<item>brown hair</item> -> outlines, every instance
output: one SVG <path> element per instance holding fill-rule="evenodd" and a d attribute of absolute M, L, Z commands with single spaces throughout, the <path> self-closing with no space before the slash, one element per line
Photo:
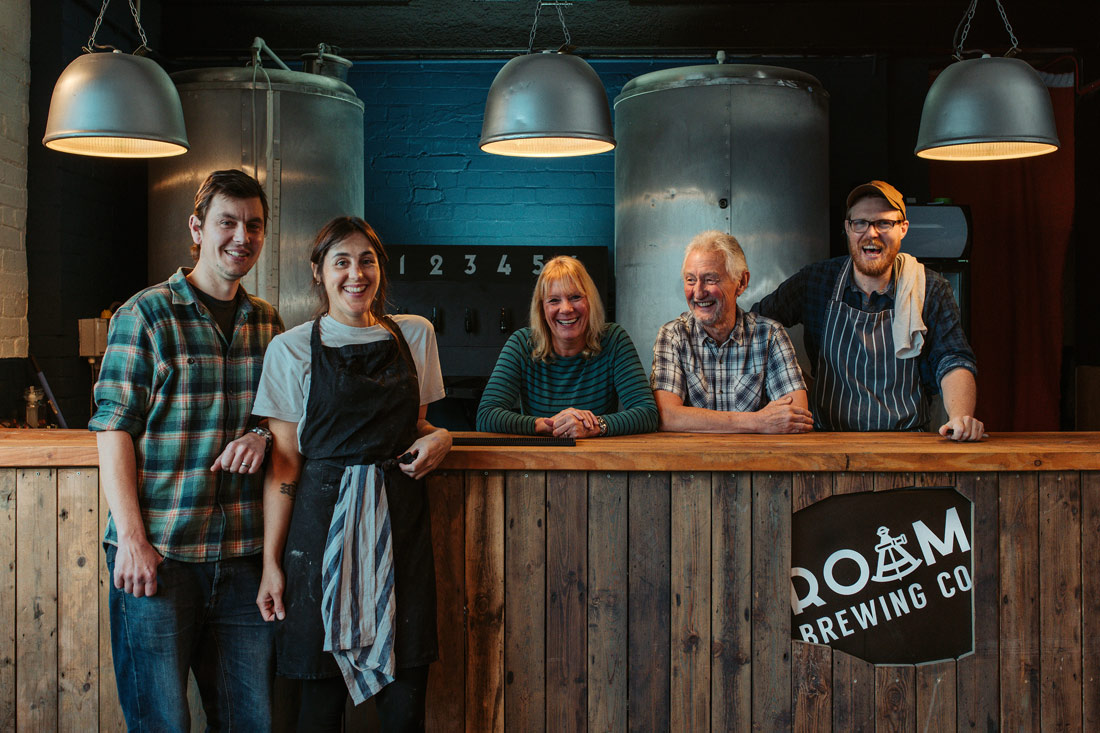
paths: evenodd
<path fill-rule="evenodd" d="M 221 194 L 229 198 L 241 200 L 258 198 L 262 206 L 265 230 L 269 214 L 269 205 L 263 188 L 255 178 L 238 169 L 216 171 L 210 174 L 196 192 L 193 214 L 198 220 L 200 225 L 204 222 L 210 206 L 215 196 Z M 190 252 L 196 263 L 199 257 L 200 245 L 193 242 Z"/>
<path fill-rule="evenodd" d="M 593 280 L 580 260 L 567 256 L 559 256 L 550 260 L 543 268 L 535 285 L 529 311 L 532 347 L 532 358 L 539 361 L 547 361 L 552 354 L 552 338 L 543 313 L 543 302 L 552 284 L 563 281 L 583 294 L 588 302 L 588 316 L 585 335 L 586 346 L 581 355 L 588 359 L 601 351 L 601 342 L 606 326 L 605 310 Z"/>
<path fill-rule="evenodd" d="M 379 283 L 375 297 L 370 306 L 370 314 L 380 324 L 385 313 L 388 281 L 386 271 L 388 256 L 379 237 L 371 225 L 361 218 L 353 216 L 342 216 L 329 221 L 317 234 L 310 256 L 310 261 L 318 274 L 323 271 L 324 260 L 329 250 L 335 245 L 358 233 L 367 239 L 375 253 L 379 271 Z M 313 283 L 313 290 L 319 301 L 319 306 L 313 317 L 325 314 L 329 308 L 328 296 L 320 277 L 316 276 Z"/>

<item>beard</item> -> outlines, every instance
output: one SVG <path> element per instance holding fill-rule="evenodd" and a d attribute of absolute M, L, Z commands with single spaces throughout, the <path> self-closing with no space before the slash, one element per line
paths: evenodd
<path fill-rule="evenodd" d="M 881 256 L 873 260 L 867 260 L 860 244 L 849 242 L 849 254 L 857 271 L 868 277 L 879 277 L 888 272 L 892 267 L 900 249 L 900 241 L 898 247 L 892 248 L 883 244 Z"/>

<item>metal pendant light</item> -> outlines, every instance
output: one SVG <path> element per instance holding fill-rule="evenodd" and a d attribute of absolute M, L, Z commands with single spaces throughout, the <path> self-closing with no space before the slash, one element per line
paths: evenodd
<path fill-rule="evenodd" d="M 167 72 L 151 59 L 118 51 L 95 53 L 95 37 L 110 0 L 104 1 L 84 54 L 76 59 L 63 71 L 54 87 L 43 143 L 48 147 L 62 152 L 101 157 L 139 158 L 166 157 L 186 153 L 189 147 L 179 95 Z M 131 0 L 130 7 L 142 41 L 137 53 L 149 47 L 135 7 Z"/>
<path fill-rule="evenodd" d="M 993 58 L 986 54 L 979 58 L 962 60 L 962 48 L 978 1 L 973 0 L 956 31 L 955 57 L 959 61 L 945 69 L 933 83 L 925 99 L 915 152 L 920 157 L 939 160 L 965 161 L 996 160 L 1036 156 L 1055 151 L 1059 146 L 1050 94 L 1038 74 L 1029 64 L 1015 58 Z M 1000 1 L 996 2 L 1012 44 L 1008 57 L 1018 51 L 1018 44 Z"/>
<path fill-rule="evenodd" d="M 554 3 L 565 34 L 565 45 L 557 52 L 532 53 L 539 14 L 543 3 L 539 1 L 530 35 L 528 54 L 510 59 L 496 76 L 488 93 L 480 145 L 483 151 L 494 154 L 529 157 L 559 157 L 595 154 L 612 150 L 615 146 L 606 92 L 596 72 L 583 60 L 571 54 L 570 36 L 565 24 L 560 3 Z"/>

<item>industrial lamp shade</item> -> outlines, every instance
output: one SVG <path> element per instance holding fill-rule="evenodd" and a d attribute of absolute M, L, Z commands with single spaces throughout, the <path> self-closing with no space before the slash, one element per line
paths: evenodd
<path fill-rule="evenodd" d="M 606 91 L 592 67 L 580 58 L 566 53 L 543 52 L 515 57 L 506 63 L 494 79 L 487 97 L 480 147 L 484 152 L 503 155 L 531 157 L 561 157 L 603 153 L 615 147 Z"/>
<path fill-rule="evenodd" d="M 165 157 L 185 153 L 189 148 L 180 98 L 168 74 L 153 59 L 116 52 L 109 53 L 86 53 L 77 58 L 63 71 L 54 87 L 43 143 L 49 148 L 63 152 L 102 157 L 137 158 Z"/>
<path fill-rule="evenodd" d="M 1050 94 L 1036 71 L 1027 63 L 1017 59 L 987 57 L 958 61 L 946 68 L 933 83 L 925 99 L 915 152 L 918 157 L 940 160 L 994 160 L 1035 156 L 1055 151 L 1059 147 Z"/>

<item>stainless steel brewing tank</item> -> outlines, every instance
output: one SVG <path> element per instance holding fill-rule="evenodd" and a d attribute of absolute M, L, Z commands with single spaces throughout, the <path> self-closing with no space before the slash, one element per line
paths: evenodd
<path fill-rule="evenodd" d="M 695 234 L 711 228 L 735 235 L 744 249 L 751 275 L 749 286 L 738 302 L 746 310 L 802 266 L 828 256 L 828 94 L 814 76 L 794 70 L 760 65 L 717 64 L 676 68 L 649 73 L 629 81 L 615 100 L 615 234 L 616 320 L 630 332 L 648 372 L 659 327 L 688 309 L 679 276 L 685 247 Z M 801 329 L 791 331 L 801 352 Z"/>
<path fill-rule="evenodd" d="M 308 259 L 314 237 L 323 224 L 335 216 L 364 214 L 363 103 L 347 84 L 334 78 L 303 72 L 246 68 L 195 69 L 171 75 L 180 93 L 191 150 L 186 155 L 149 162 L 149 282 L 161 282 L 181 266 L 190 266 L 188 218 L 193 209 L 195 192 L 211 171 L 236 167 L 256 176 L 267 192 L 270 209 L 265 245 L 258 263 L 242 282 L 248 291 L 276 304 L 288 328 L 308 319 L 316 305 L 310 290 L 312 278 Z"/>

